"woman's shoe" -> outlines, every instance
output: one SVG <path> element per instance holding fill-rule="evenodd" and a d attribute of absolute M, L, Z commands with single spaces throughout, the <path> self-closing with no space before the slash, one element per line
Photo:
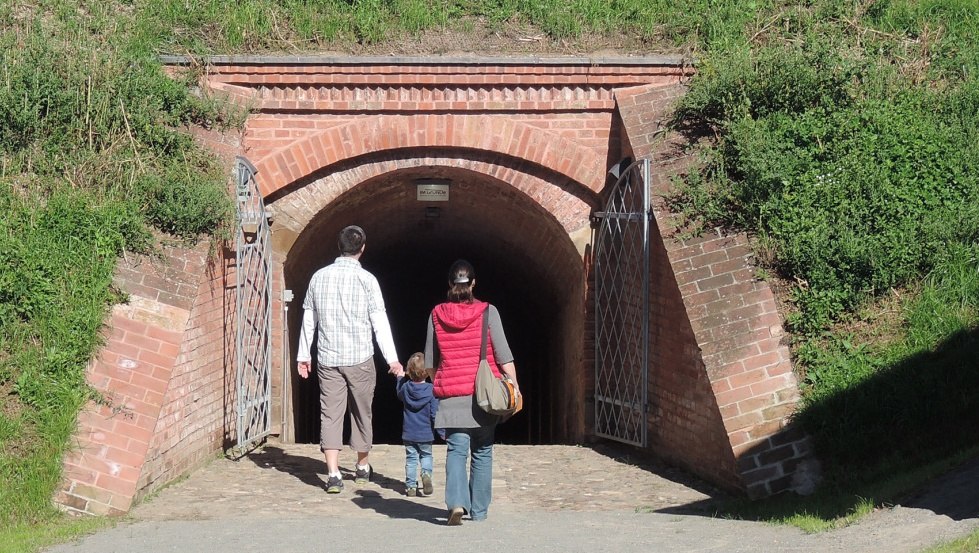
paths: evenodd
<path fill-rule="evenodd" d="M 464 512 L 464 509 L 460 507 L 453 507 L 449 512 L 448 520 L 447 525 L 452 526 L 461 525 Z"/>

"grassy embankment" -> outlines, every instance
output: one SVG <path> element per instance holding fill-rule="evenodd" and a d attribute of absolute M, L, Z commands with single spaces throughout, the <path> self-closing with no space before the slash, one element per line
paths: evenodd
<path fill-rule="evenodd" d="M 125 251 L 152 252 L 155 230 L 186 239 L 214 232 L 231 211 L 226 189 L 226 168 L 220 167 L 179 128 L 189 124 L 216 124 L 223 117 L 215 105 L 189 94 L 187 83 L 165 77 L 151 42 L 140 38 L 125 7 L 108 2 L 7 2 L 0 10 L 0 207 L 0 407 L 0 550 L 27 551 L 74 530 L 92 528 L 94 520 L 65 525 L 50 503 L 79 408 L 94 396 L 84 383 L 84 367 L 99 344 L 99 330 L 110 305 L 122 299 L 110 286 L 117 257 Z"/>

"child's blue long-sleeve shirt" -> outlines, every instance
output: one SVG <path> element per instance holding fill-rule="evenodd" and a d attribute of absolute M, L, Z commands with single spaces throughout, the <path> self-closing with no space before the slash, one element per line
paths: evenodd
<path fill-rule="evenodd" d="M 406 442 L 416 442 L 425 443 L 434 441 L 433 425 L 438 406 L 438 401 L 433 394 L 433 385 L 428 382 L 414 382 L 405 376 L 399 379 L 396 385 L 397 394 L 403 405 L 403 429 L 402 440 Z"/>

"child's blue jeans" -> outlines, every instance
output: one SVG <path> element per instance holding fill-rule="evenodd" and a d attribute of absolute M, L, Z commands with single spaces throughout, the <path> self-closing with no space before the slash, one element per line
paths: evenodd
<path fill-rule="evenodd" d="M 405 463 L 406 476 L 405 483 L 407 488 L 418 488 L 418 466 L 420 460 L 421 472 L 430 476 L 433 470 L 432 442 L 404 442 L 406 455 L 406 465 Z"/>

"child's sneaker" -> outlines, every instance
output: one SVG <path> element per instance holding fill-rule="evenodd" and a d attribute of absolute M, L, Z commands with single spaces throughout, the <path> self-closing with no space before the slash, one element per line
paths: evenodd
<path fill-rule="evenodd" d="M 411 488 L 406 488 L 406 495 L 410 497 L 415 497 L 417 494 L 417 489 L 413 487 L 409 487 Z"/>
<path fill-rule="evenodd" d="M 421 477 L 423 490 L 425 495 L 432 495 L 434 490 L 433 487 L 432 476 L 428 473 L 422 473 Z"/>

